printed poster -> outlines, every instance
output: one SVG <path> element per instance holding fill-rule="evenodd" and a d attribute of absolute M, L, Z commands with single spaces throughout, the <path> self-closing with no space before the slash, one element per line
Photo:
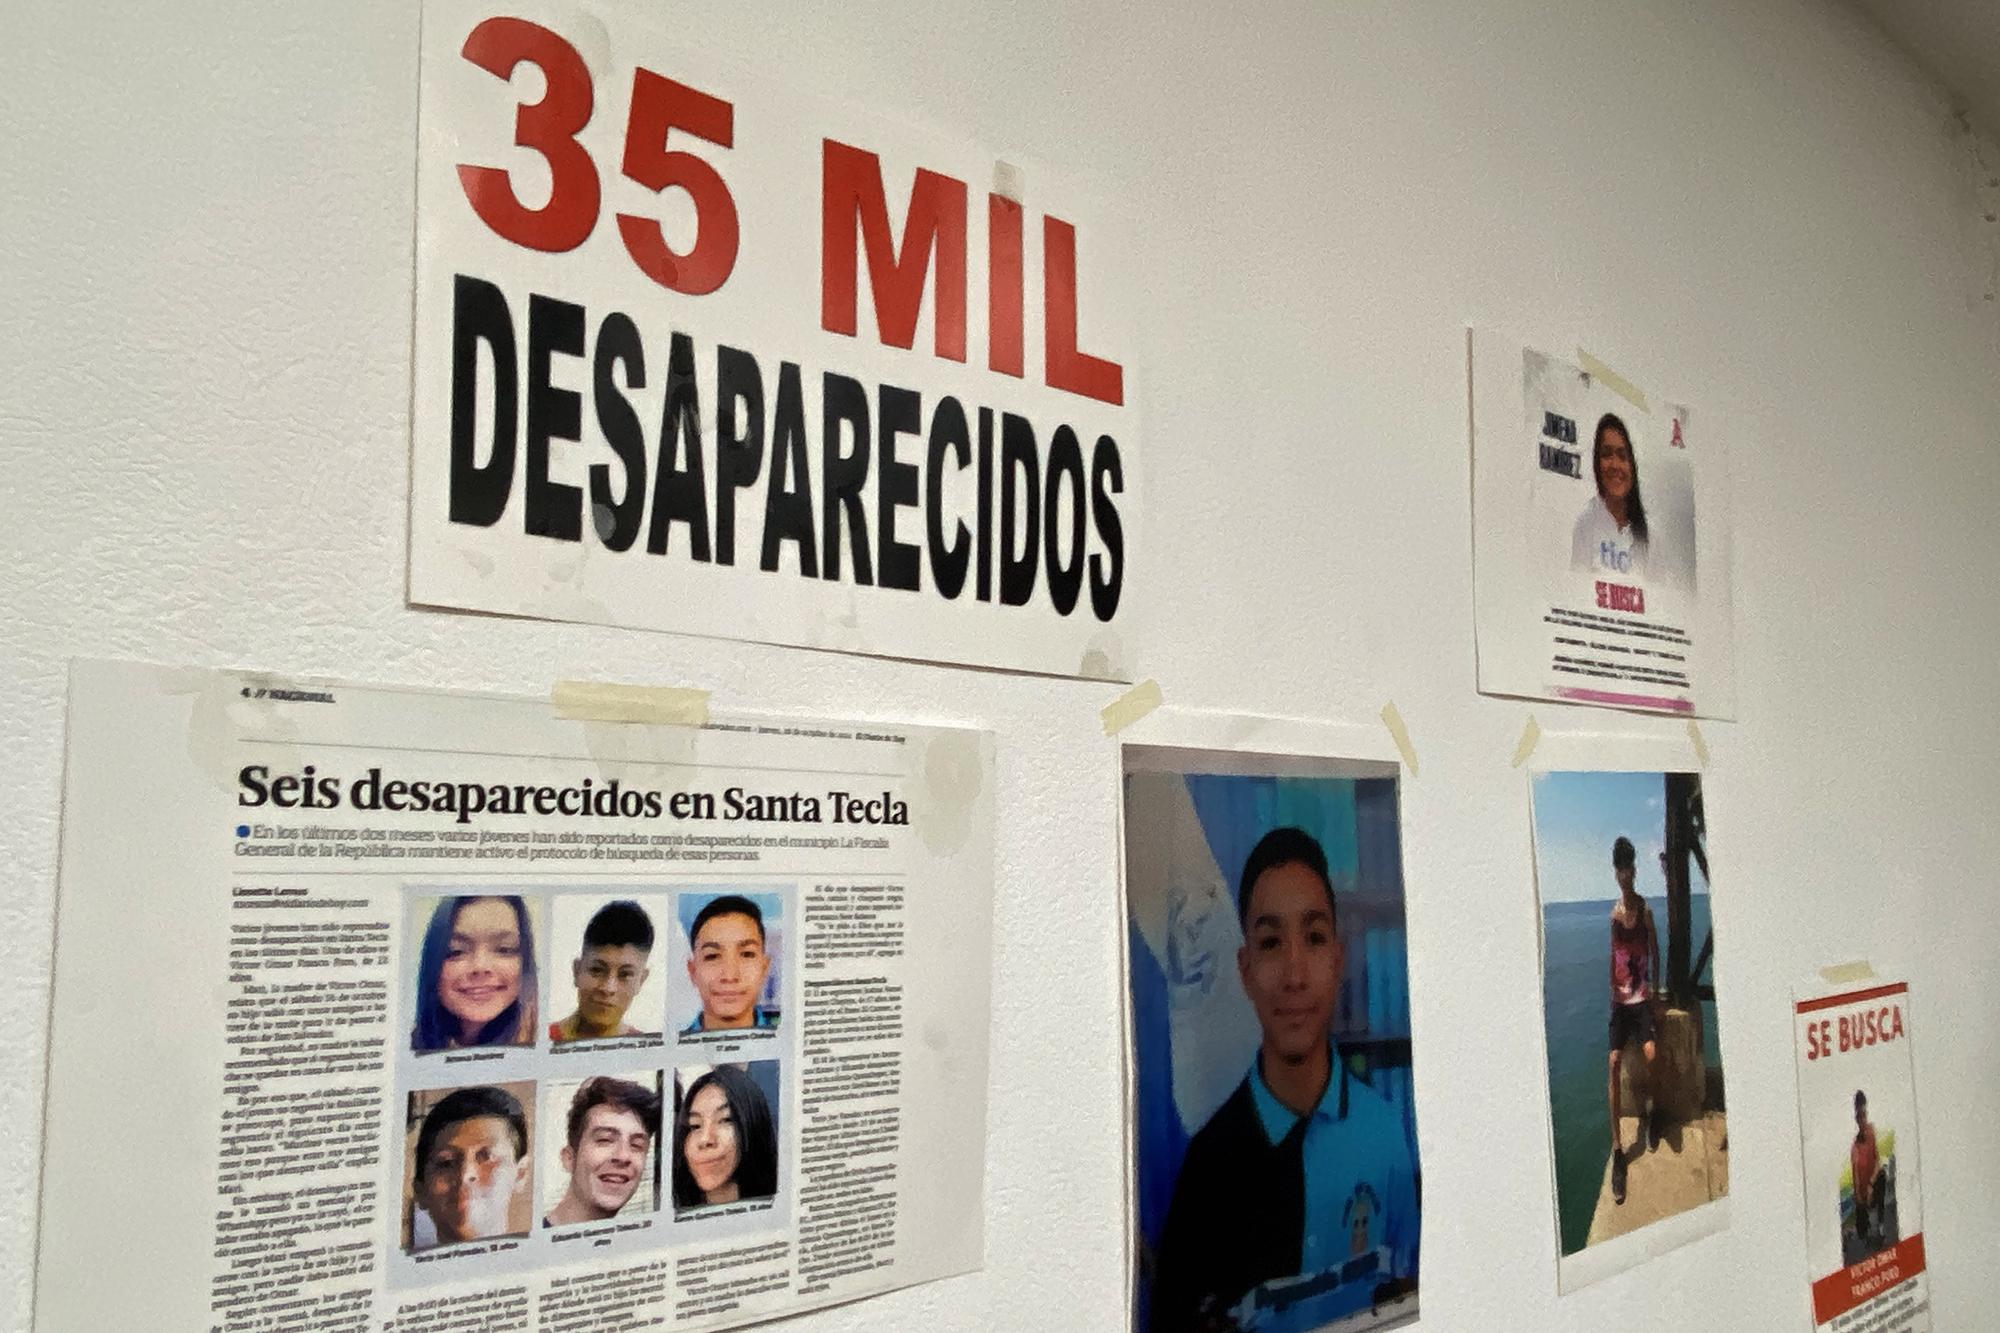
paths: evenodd
<path fill-rule="evenodd" d="M 1410 1032 L 1409 978 L 1396 764 L 1273 751 L 1124 745 L 1124 854 L 1130 984 L 1135 1328 L 1145 1333 L 1224 1329 L 1276 1333 L 1394 1328 L 1417 1318 L 1422 1201 Z"/>
<path fill-rule="evenodd" d="M 1922 1219 L 1922 1187 L 1912 1053 L 1913 1025 L 1908 982 L 1873 979 L 1855 986 L 1811 985 L 1800 990 L 1794 1005 L 1812 1327 L 1822 1333 L 1925 1333 L 1932 1327 Z"/>
<path fill-rule="evenodd" d="M 417 604 L 1107 679 L 1129 679 L 1142 434 L 1136 401 L 1134 248 L 1125 217 L 1055 168 L 1005 161 L 1001 150 L 921 128 L 921 109 L 880 100 L 895 84 L 846 80 L 821 51 L 712 53 L 708 24 L 690 15 L 613 4 L 428 0 L 423 9 L 417 202 L 409 596 Z M 803 92 L 813 80 L 875 92 L 866 107 Z"/>
<path fill-rule="evenodd" d="M 1478 682 L 1481 692 L 1691 716 L 1732 717 L 1735 699 L 1726 442 L 1716 425 L 1601 370 L 1594 372 L 1484 330 L 1469 333 L 1474 480 L 1473 507 Z"/>
<path fill-rule="evenodd" d="M 1575 1290 L 1723 1227 L 1729 1188 L 1729 1131 L 1715 992 L 1716 950 L 1702 785 L 1698 772 L 1544 771 L 1531 778 L 1535 875 L 1540 904 L 1545 1038 L 1561 1292 Z"/>

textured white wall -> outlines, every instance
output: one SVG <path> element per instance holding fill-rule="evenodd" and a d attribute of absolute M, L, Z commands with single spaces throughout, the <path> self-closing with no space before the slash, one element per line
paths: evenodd
<path fill-rule="evenodd" d="M 819 72 L 851 67 L 846 90 L 1016 153 L 1093 171 L 1128 198 L 1146 251 L 1147 556 L 1167 595 L 1148 667 L 1178 704 L 1365 719 L 1393 696 L 1423 759 L 1406 797 L 1415 1032 L 1427 1194 L 1425 1327 L 1539 1330 L 1801 1327 L 1803 1238 L 1787 988 L 1808 967 L 1861 954 L 1908 965 L 1918 989 L 1927 1222 L 1941 1329 L 1978 1327 L 2000 1215 L 2000 1061 L 1992 1015 L 2000 626 L 1993 514 L 2000 499 L 2000 329 L 1965 214 L 1973 198 L 1938 95 L 1862 21 L 1820 0 L 1640 0 L 1141 6 L 1035 0 L 980 8 L 901 0 L 873 7 L 676 7 L 695 38 Z M 1122 1312 L 1113 752 L 1095 722 L 1112 689 L 613 630 L 412 612 L 402 604 L 417 12 L 409 3 L 111 5 L 15 5 L 0 52 L 7 186 L 0 198 L 4 331 L 0 784 L 0 993 L 16 1017 L 0 1097 L 0 1326 L 29 1316 L 66 658 L 81 653 L 539 691 L 558 675 L 706 684 L 731 705 L 954 719 L 994 727 L 1002 740 L 987 1272 L 801 1320 L 811 1330 L 1114 1328 Z M 1561 1303 L 1555 1299 L 1525 782 L 1507 764 L 1527 708 L 1473 692 L 1463 332 L 1466 323 L 1499 325 L 1558 351 L 1584 343 L 1642 384 L 1687 401 L 1734 449 L 1741 722 L 1708 727 L 1724 1049 L 1732 1101 L 1733 1229 Z M 103 959 L 106 986 L 145 958 Z M 1590 716 L 1643 733 L 1668 723 Z"/>

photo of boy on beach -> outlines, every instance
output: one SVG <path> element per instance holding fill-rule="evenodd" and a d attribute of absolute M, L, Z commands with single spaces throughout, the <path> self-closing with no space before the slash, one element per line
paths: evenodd
<path fill-rule="evenodd" d="M 1560 1252 L 1566 1258 L 1727 1195 L 1728 1137 L 1714 998 L 1714 944 L 1700 775 L 1653 772 L 1543 772 L 1533 778 L 1534 843 L 1542 922 L 1545 1024 Z"/>

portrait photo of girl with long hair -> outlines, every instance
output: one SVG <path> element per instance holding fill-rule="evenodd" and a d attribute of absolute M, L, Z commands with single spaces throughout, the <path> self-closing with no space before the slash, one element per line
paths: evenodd
<path fill-rule="evenodd" d="M 411 1050 L 421 1053 L 468 1047 L 533 1045 L 537 1036 L 538 986 L 533 919 L 529 904 L 519 896 L 461 895 L 436 898 L 423 934 L 416 972 Z"/>
<path fill-rule="evenodd" d="M 1576 521 L 1572 534 L 1571 569 L 1643 581 L 1651 540 L 1630 432 L 1618 414 L 1607 412 L 1598 419 L 1593 436 L 1591 462 L 1595 491 Z"/>
<path fill-rule="evenodd" d="M 775 1106 L 777 1098 L 777 1061 L 758 1061 L 745 1064 L 683 1067 L 676 1071 L 677 1102 L 672 1131 L 672 1196 L 676 1213 L 772 1197 L 777 1193 L 778 1159 Z"/>

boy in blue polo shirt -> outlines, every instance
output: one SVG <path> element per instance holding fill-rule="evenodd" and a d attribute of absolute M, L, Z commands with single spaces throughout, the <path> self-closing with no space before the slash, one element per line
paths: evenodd
<path fill-rule="evenodd" d="M 1313 1328 L 1415 1293 L 1420 1219 L 1414 1162 L 1399 1112 L 1366 1083 L 1348 1073 L 1331 1038 L 1344 962 L 1326 856 L 1316 840 L 1299 828 L 1279 828 L 1266 835 L 1249 854 L 1239 883 L 1238 906 L 1244 941 L 1237 958 L 1239 975 L 1263 1031 L 1260 1049 L 1243 1081 L 1188 1144 L 1162 1234 L 1151 1301 L 1151 1327 L 1157 1333 L 1241 1328 L 1283 1333 Z"/>

